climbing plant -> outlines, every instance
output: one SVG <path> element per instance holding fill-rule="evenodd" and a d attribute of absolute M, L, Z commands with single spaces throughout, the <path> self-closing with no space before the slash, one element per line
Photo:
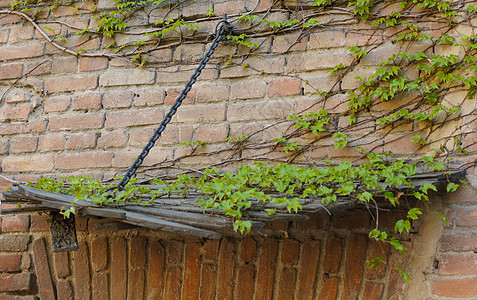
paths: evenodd
<path fill-rule="evenodd" d="M 282 54 L 289 53 L 296 45 L 318 32 L 343 28 L 366 37 L 346 49 L 341 62 L 329 68 L 328 75 L 332 82 L 327 90 L 316 86 L 299 72 L 290 71 L 279 75 L 285 78 L 300 79 L 315 101 L 298 113 L 249 135 L 227 138 L 219 150 L 206 151 L 202 141 L 190 141 L 182 146 L 191 148 L 189 154 L 145 167 L 140 177 L 110 197 L 102 192 L 113 186 L 89 178 L 43 179 L 29 185 L 49 191 L 71 194 L 94 205 L 120 205 L 133 202 L 149 206 L 154 198 L 174 193 L 200 192 L 202 196 L 197 205 L 223 212 L 234 220 L 234 228 L 244 234 L 251 230 L 251 222 L 242 218 L 244 211 L 252 207 L 252 201 L 262 203 L 265 211 L 272 215 L 280 208 L 296 214 L 305 203 L 317 199 L 324 204 L 335 202 L 340 197 L 353 200 L 379 212 L 378 198 L 383 198 L 394 208 L 409 196 L 427 203 L 430 190 L 438 191 L 434 184 L 413 187 L 413 176 L 422 172 L 445 172 L 453 168 L 464 168 L 474 166 L 464 160 L 474 143 L 465 141 L 476 121 L 473 109 L 477 84 L 475 57 L 477 50 L 477 6 L 469 1 L 414 0 L 410 1 L 341 1 L 317 0 L 301 2 L 279 1 L 265 9 L 259 9 L 259 2 L 246 12 L 228 16 L 234 28 L 226 43 L 234 43 L 242 50 L 227 57 L 212 58 L 212 62 L 222 68 L 241 67 L 259 76 L 274 75 L 247 62 L 247 58 L 260 54 L 267 38 L 289 35 L 295 39 Z M 187 43 L 207 43 L 211 37 L 200 28 L 222 18 L 211 9 L 186 17 L 165 13 L 163 19 L 133 31 L 128 30 L 128 23 L 138 11 L 159 5 L 163 1 L 118 2 L 116 9 L 101 11 L 80 1 L 25 1 L 12 2 L 9 10 L 2 10 L 0 14 L 14 14 L 27 20 L 54 46 L 63 52 L 78 56 L 118 58 L 126 59 L 140 68 L 160 68 L 151 57 L 152 52 Z M 68 34 L 54 31 L 40 16 L 53 13 L 61 7 L 93 14 L 97 21 L 95 26 L 82 28 L 60 21 L 71 30 Z M 103 50 L 87 51 L 79 47 L 65 47 L 63 42 L 76 34 L 91 39 L 112 40 Z M 409 208 L 407 217 L 395 223 L 395 233 L 410 232 L 411 222 L 424 212 L 419 203 Z M 377 221 L 369 237 L 390 244 L 403 253 L 405 249 L 393 233 L 382 231 Z M 350 151 L 353 161 L 322 161 L 314 158 L 314 151 L 323 149 L 331 152 Z M 177 168 L 185 158 L 219 156 L 223 159 L 197 169 L 187 167 Z M 281 134 L 266 140 L 255 141 L 254 137 L 273 127 L 283 128 L 284 124 L 288 126 Z M 415 145 L 407 155 L 392 152 L 394 146 L 410 139 Z M 132 38 L 120 45 L 114 38 L 119 32 Z M 168 169 L 177 171 L 164 175 L 148 176 L 149 172 Z M 152 182 L 161 188 L 152 190 L 139 183 Z M 455 191 L 459 185 L 449 181 L 447 191 Z M 171 12 L 185 3 L 175 3 L 168 6 Z M 376 69 L 369 67 L 368 60 L 378 60 Z M 224 167 L 236 166 L 233 172 L 222 172 Z M 350 78 L 356 78 L 357 85 L 349 85 Z M 174 60 L 163 65 L 174 65 L 182 62 Z M 407 194 L 397 188 L 408 186 Z M 378 258 L 370 263 L 371 267 L 380 262 Z M 74 212 L 74 206 L 64 214 Z"/>

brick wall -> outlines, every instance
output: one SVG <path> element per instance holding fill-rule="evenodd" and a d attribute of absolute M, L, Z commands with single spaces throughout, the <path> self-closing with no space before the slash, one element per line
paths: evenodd
<path fill-rule="evenodd" d="M 477 199 L 470 188 L 445 196 L 433 195 L 432 200 L 438 204 L 430 209 L 421 223 L 415 225 L 411 234 L 401 237 L 409 251 L 403 256 L 366 238 L 373 224 L 369 213 L 358 210 L 334 215 L 316 214 L 304 223 L 269 223 L 267 229 L 242 237 L 229 232 L 219 241 L 193 239 L 140 229 L 100 230 L 96 226 L 111 220 L 77 219 L 80 250 L 68 253 L 52 253 L 46 215 L 11 215 L 1 217 L 0 254 L 0 299 L 156 299 L 272 299 L 439 299 L 444 297 L 470 299 L 477 297 Z M 0 94 L 5 96 L 0 105 L 0 157 L 2 174 L 18 180 L 34 180 L 44 176 L 85 175 L 106 179 L 130 165 L 179 93 L 210 44 L 203 36 L 213 32 L 216 21 L 204 22 L 188 44 L 167 46 L 148 55 L 151 67 L 140 69 L 118 57 L 88 57 L 71 55 L 54 48 L 26 21 L 17 16 L 0 14 Z M 191 148 L 178 146 L 180 142 L 202 141 L 208 144 L 196 150 L 197 154 L 224 149 L 224 138 L 256 133 L 250 138 L 257 142 L 277 137 L 289 128 L 289 123 L 274 124 L 291 113 L 298 113 L 318 102 L 332 113 L 337 126 L 345 125 L 348 117 L 340 115 L 346 108 L 346 91 L 357 86 L 356 76 L 370 75 L 379 62 L 400 50 L 400 45 L 388 43 L 366 56 L 359 67 L 335 84 L 335 78 L 326 72 L 338 62 L 346 63 L 352 59 L 348 46 L 377 44 L 389 33 L 385 31 L 358 31 L 359 25 L 342 25 L 332 31 L 318 30 L 308 35 L 291 34 L 251 38 L 262 46 L 254 52 L 230 42 L 221 44 L 161 139 L 146 160 L 146 165 L 177 159 L 184 165 L 196 167 L 218 162 L 229 152 L 203 156 L 189 156 Z M 82 48 L 97 54 L 112 42 L 107 38 L 88 39 L 74 35 L 74 28 L 48 21 L 58 18 L 65 23 L 96 28 L 96 21 L 87 10 L 66 11 L 61 7 L 37 16 L 47 26 L 68 37 L 67 46 L 76 49 Z M 410 157 L 417 146 L 401 133 L 425 130 L 418 122 L 401 123 L 389 134 L 366 131 L 368 120 L 363 116 L 363 129 L 355 134 L 368 137 L 358 145 L 380 149 L 383 140 L 389 142 L 380 150 L 393 150 L 397 157 Z M 187 1 L 169 14 L 170 18 L 180 15 L 193 20 L 203 18 L 207 8 L 213 8 L 217 15 L 252 9 L 256 1 Z M 297 157 L 296 162 L 355 159 L 359 153 L 348 149 L 334 149 L 331 140 L 319 140 L 307 154 Z M 437 138 L 457 129 L 467 133 L 463 142 L 470 154 L 456 158 L 456 164 L 475 161 L 475 124 L 458 119 L 434 131 Z M 149 7 L 138 11 L 138 17 L 127 21 L 134 30 L 165 17 L 163 8 Z M 383 266 L 374 271 L 365 269 L 365 260 L 382 255 L 389 266 L 402 265 L 415 279 L 409 284 L 404 283 L 397 270 Z M 410 99 L 399 99 L 398 103 L 383 102 L 373 107 L 371 114 L 405 104 Z M 380 227 L 392 229 L 400 214 L 380 215 Z M 324 102 L 315 93 L 317 89 L 341 91 Z M 111 3 L 102 0 L 97 3 L 81 2 L 85 10 L 96 4 L 100 10 L 111 8 Z M 139 39 L 135 36 L 117 34 L 117 46 Z M 434 209 L 445 214 L 450 221 L 444 226 L 433 213 Z M 467 101 L 462 107 L 468 114 L 475 110 L 475 101 Z M 245 149 L 241 155 L 260 155 L 268 150 Z M 475 184 L 475 169 L 468 168 L 469 183 Z M 268 9 L 274 3 L 262 0 L 258 9 Z M 285 20 L 284 14 L 272 13 L 272 19 Z M 281 1 L 278 5 L 297 6 L 293 1 Z M 3 191 L 10 182 L 0 179 L 0 186 Z M 11 1 L 0 1 L 2 10 Z M 436 145 L 432 144 L 418 154 L 423 154 Z M 461 99 L 457 92 L 450 99 Z M 230 55 L 236 55 L 227 65 Z"/>

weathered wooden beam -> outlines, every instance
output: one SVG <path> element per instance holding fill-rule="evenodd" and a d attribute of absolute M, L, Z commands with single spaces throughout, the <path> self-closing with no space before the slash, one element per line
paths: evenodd
<path fill-rule="evenodd" d="M 2 209 L 0 213 L 0 214 L 4 215 L 11 214 L 16 214 L 27 213 L 45 211 L 49 211 L 52 209 L 51 208 L 43 206 L 28 206 L 26 207 L 22 207 L 7 209 Z"/>

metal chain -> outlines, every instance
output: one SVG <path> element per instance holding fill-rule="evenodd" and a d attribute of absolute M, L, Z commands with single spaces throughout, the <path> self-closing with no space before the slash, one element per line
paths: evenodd
<path fill-rule="evenodd" d="M 109 188 L 105 192 L 116 189 L 123 190 L 125 185 L 129 182 L 143 162 L 147 155 L 161 135 L 183 101 L 210 59 L 223 36 L 226 31 L 230 31 L 232 27 L 227 21 L 227 17 L 225 13 L 223 19 L 216 25 L 216 35 L 209 49 L 200 62 L 194 73 L 186 84 L 184 89 L 176 100 L 174 104 L 164 118 L 140 154 L 131 166 L 123 178 L 117 186 Z"/>

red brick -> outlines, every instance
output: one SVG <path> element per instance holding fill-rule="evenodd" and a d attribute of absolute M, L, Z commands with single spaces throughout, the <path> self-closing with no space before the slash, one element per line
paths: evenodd
<path fill-rule="evenodd" d="M 345 271 L 346 269 L 343 285 L 342 295 L 345 299 L 352 298 L 357 298 L 359 293 L 363 275 L 366 255 L 367 241 L 367 236 L 365 235 L 354 234 L 350 236 L 346 252 Z"/>
<path fill-rule="evenodd" d="M 54 74 L 71 73 L 75 73 L 76 71 L 77 58 L 75 57 L 63 57 L 59 58 L 53 59 L 52 66 L 52 73 Z"/>
<path fill-rule="evenodd" d="M 367 279 L 372 280 L 383 278 L 386 274 L 386 263 L 388 258 L 390 246 L 389 244 L 378 242 L 373 240 L 369 242 L 368 254 L 367 255 L 367 260 L 371 260 L 379 257 L 383 257 L 384 262 L 376 268 L 372 269 L 367 268 L 365 273 Z"/>
<path fill-rule="evenodd" d="M 176 114 L 173 118 L 173 122 L 198 123 L 209 122 L 224 121 L 226 109 L 224 104 L 217 104 L 213 105 L 201 105 L 185 106 L 178 110 Z"/>
<path fill-rule="evenodd" d="M 136 149 L 137 150 L 116 151 L 114 154 L 113 167 L 129 167 L 135 160 L 138 156 L 142 150 Z M 172 149 L 168 149 L 160 148 L 156 146 L 151 150 L 149 154 L 144 161 L 143 165 L 148 165 L 160 162 L 164 160 L 173 158 L 173 153 Z"/>
<path fill-rule="evenodd" d="M 291 56 L 288 61 L 287 66 L 287 71 L 290 72 L 312 71 L 315 70 L 326 70 L 334 67 L 337 63 L 349 64 L 353 60 L 353 56 L 348 52 L 332 51 L 326 52 L 306 52 L 302 54 Z"/>
<path fill-rule="evenodd" d="M 337 299 L 337 295 L 338 289 L 339 279 L 337 278 L 328 278 L 326 276 L 321 284 L 321 290 L 318 299 Z"/>
<path fill-rule="evenodd" d="M 160 105 L 164 103 L 165 92 L 163 89 L 159 88 L 150 88 L 152 89 L 147 89 L 136 91 L 135 90 L 134 97 L 134 106 L 143 107 L 141 106 L 146 106 L 148 107 L 153 106 Z"/>
<path fill-rule="evenodd" d="M 477 277 L 471 277 L 467 278 L 453 278 L 437 279 L 431 282 L 431 293 L 435 295 L 443 297 L 462 298 L 473 298 L 477 297 Z"/>
<path fill-rule="evenodd" d="M 163 113 L 162 109 L 148 109 L 146 110 L 139 110 L 110 112 L 106 113 L 105 128 L 120 128 L 132 126 L 148 125 L 153 124 L 159 124 L 163 117 Z"/>
<path fill-rule="evenodd" d="M 73 300 L 73 292 L 70 281 L 68 280 L 59 280 L 57 283 L 56 287 L 57 289 L 57 293 L 58 299 L 71 300 Z"/>
<path fill-rule="evenodd" d="M 441 245 L 440 247 L 441 251 L 445 252 L 449 251 L 458 252 L 474 251 L 477 247 L 477 232 L 467 232 L 465 233 L 452 233 L 444 234 L 441 239 Z"/>
<path fill-rule="evenodd" d="M 220 287 L 217 290 L 217 299 L 232 299 L 234 287 L 234 272 L 236 261 L 236 245 L 234 240 L 230 238 L 222 238 L 220 242 L 219 253 L 218 267 L 217 274 L 217 282 L 220 283 Z M 263 266 L 266 268 L 269 266 Z M 262 278 L 265 279 L 265 276 Z"/>
<path fill-rule="evenodd" d="M 126 299 L 127 285 L 127 248 L 126 241 L 121 237 L 115 237 L 111 242 L 111 261 L 110 274 L 111 278 L 110 287 L 110 291 L 111 299 Z"/>
<path fill-rule="evenodd" d="M 278 240 L 273 238 L 266 238 L 261 246 L 259 260 L 257 276 L 258 280 L 257 279 L 256 292 L 255 299 L 271 299 L 272 294 L 274 287 L 274 278 L 277 271 L 278 249 Z"/>
<path fill-rule="evenodd" d="M 6 97 L 5 98 L 5 102 L 8 103 L 16 103 L 29 102 L 31 98 L 31 94 L 27 92 L 21 91 L 13 91 L 15 92 L 8 93 Z"/>
<path fill-rule="evenodd" d="M 280 273 L 280 277 L 278 293 L 278 299 L 294 299 L 294 294 L 296 286 L 297 280 L 297 270 L 295 269 L 286 268 L 282 268 Z"/>
<path fill-rule="evenodd" d="M 55 295 L 53 287 L 52 277 L 50 271 L 48 257 L 44 239 L 43 238 L 39 238 L 33 241 L 33 259 L 35 267 L 35 271 L 38 283 L 39 292 L 41 299 L 55 299 Z"/>
<path fill-rule="evenodd" d="M 65 148 L 69 150 L 91 149 L 95 147 L 96 143 L 96 139 L 97 137 L 96 133 L 82 133 L 78 134 L 75 134 L 67 136 L 66 139 Z"/>
<path fill-rule="evenodd" d="M 45 131 L 46 127 L 46 123 L 45 120 L 41 119 L 37 120 L 26 123 L 12 123 L 4 126 L 0 126 L 0 134 L 4 135 L 8 135 L 24 133 L 37 133 Z"/>
<path fill-rule="evenodd" d="M 30 223 L 29 216 L 27 215 L 7 215 L 2 218 L 2 232 L 24 232 L 28 231 Z"/>
<path fill-rule="evenodd" d="M 201 286 L 200 295 L 199 299 L 204 300 L 212 299 L 216 299 L 216 294 L 217 272 L 217 267 L 216 265 L 208 264 L 204 264 L 202 265 L 201 276 L 201 282 L 203 283 Z"/>
<path fill-rule="evenodd" d="M 331 274 L 336 274 L 339 270 L 340 262 L 343 255 L 342 250 L 343 250 L 342 239 L 333 236 L 329 236 L 326 242 L 325 255 L 322 267 L 324 273 Z"/>
<path fill-rule="evenodd" d="M 261 80 L 256 80 L 252 81 L 244 81 L 232 84 L 230 92 L 230 99 L 233 100 L 240 99 L 244 99 L 263 98 L 265 95 L 266 83 Z"/>
<path fill-rule="evenodd" d="M 56 161 L 56 169 L 82 169 L 87 168 L 110 167 L 112 164 L 112 160 L 113 156 L 112 153 L 102 152 L 91 152 L 87 153 L 67 154 L 61 154 L 57 156 Z"/>
<path fill-rule="evenodd" d="M 103 97 L 102 104 L 104 108 L 127 108 L 131 106 L 134 95 L 134 93 L 130 91 L 113 91 L 115 92 L 110 92 L 103 94 Z"/>
<path fill-rule="evenodd" d="M 24 75 L 28 74 L 30 76 L 51 74 L 52 62 L 50 61 L 43 61 L 39 63 L 30 63 L 26 64 L 26 66 L 24 70 Z"/>
<path fill-rule="evenodd" d="M 320 253 L 320 242 L 315 240 L 306 240 L 302 245 L 302 252 L 300 257 L 299 268 L 298 281 L 299 279 L 298 289 L 300 292 L 302 299 L 311 299 L 313 295 L 313 286 L 318 268 L 318 264 Z"/>
<path fill-rule="evenodd" d="M 101 133 L 101 134 L 98 139 L 98 148 L 105 148 L 103 149 L 122 147 L 126 145 L 128 140 L 128 137 L 125 131 L 117 130 L 115 131 L 108 131 Z"/>
<path fill-rule="evenodd" d="M 1 254 L 0 257 L 0 272 L 17 272 L 21 271 L 21 260 L 22 256 L 18 254 Z"/>
<path fill-rule="evenodd" d="M 167 269 L 166 273 L 166 277 L 164 293 L 164 299 L 181 299 L 181 284 L 182 270 L 181 268 L 176 266 L 172 266 Z"/>
<path fill-rule="evenodd" d="M 229 87 L 226 85 L 221 84 L 223 85 L 209 85 L 201 86 L 197 88 L 197 102 L 199 103 L 216 102 L 220 102 L 228 100 L 229 91 Z"/>
<path fill-rule="evenodd" d="M 4 107 L 0 109 L 0 121 L 9 121 L 7 120 L 16 121 L 24 121 L 28 120 L 28 116 L 30 115 L 31 110 L 31 106 L 27 104 L 25 105 L 11 107 L 11 106 Z"/>
<path fill-rule="evenodd" d="M 218 256 L 219 245 L 219 241 L 215 240 L 206 240 L 204 243 L 203 249 L 204 253 L 204 259 L 212 260 L 216 260 L 216 259 Z"/>
<path fill-rule="evenodd" d="M 166 49 L 161 49 L 149 52 L 148 55 L 148 62 L 153 63 L 159 63 L 168 62 L 172 60 L 172 51 L 171 47 Z M 152 19 L 154 11 L 152 11 L 150 16 Z M 185 6 L 184 9 L 186 8 Z"/>
<path fill-rule="evenodd" d="M 89 299 L 91 292 L 90 270 L 89 266 L 88 251 L 88 247 L 86 243 L 80 241 L 79 245 L 79 249 L 73 252 L 73 269 L 75 274 L 74 279 L 75 281 L 74 288 L 75 299 Z"/>
<path fill-rule="evenodd" d="M 172 125 L 168 125 L 166 130 L 162 133 L 160 138 L 158 142 L 162 145 L 172 144 L 176 145 L 182 142 L 187 142 L 192 140 L 193 132 L 193 127 L 189 125 L 179 126 Z M 153 127 L 147 128 L 141 127 L 139 128 L 132 128 L 129 133 L 130 138 L 129 143 L 130 146 L 138 146 L 143 147 L 149 140 L 155 131 L 157 127 Z"/>
<path fill-rule="evenodd" d="M 157 300 L 162 299 L 162 294 L 164 283 L 164 275 L 163 277 L 165 266 L 165 250 L 159 241 L 155 240 L 150 242 L 149 257 L 149 271 L 147 284 L 146 295 L 146 299 Z"/>
<path fill-rule="evenodd" d="M 182 87 L 180 88 L 171 88 L 166 91 L 165 94 L 164 104 L 166 104 L 170 105 L 174 104 L 176 100 L 180 95 L 183 89 Z M 183 101 L 182 103 L 185 104 L 191 104 L 195 103 L 196 93 L 196 89 L 191 89 L 188 93 L 186 97 Z"/>
<path fill-rule="evenodd" d="M 13 274 L 0 274 L 0 292 L 32 292 L 36 289 L 35 278 L 34 273 L 28 272 Z"/>
<path fill-rule="evenodd" d="M 380 30 L 361 30 L 359 31 L 352 31 L 347 33 L 346 36 L 346 45 L 349 46 L 360 46 L 377 44 L 381 43 L 383 39 Z"/>
<path fill-rule="evenodd" d="M 251 262 L 255 260 L 257 252 L 257 242 L 252 238 L 246 238 L 241 241 L 240 248 L 240 260 L 246 262 Z"/>
<path fill-rule="evenodd" d="M 200 277 L 200 267 L 201 263 L 200 258 L 200 252 L 201 244 L 193 242 L 188 242 L 185 247 L 184 272 L 184 280 L 182 284 L 182 299 L 198 299 L 200 287 L 200 281 L 198 280 Z"/>
<path fill-rule="evenodd" d="M 282 35 L 275 35 L 273 39 L 272 52 L 280 54 L 285 52 L 296 51 L 303 51 L 306 49 L 307 41 L 307 37 L 300 32 Z"/>
<path fill-rule="evenodd" d="M 88 94 L 78 95 L 73 98 L 72 105 L 72 109 L 76 111 L 77 110 L 97 110 L 101 108 L 101 94 L 97 93 L 86 93 Z"/>
<path fill-rule="evenodd" d="M 351 212 L 346 212 L 342 213 L 334 214 L 333 227 L 339 229 L 347 229 L 364 228 L 368 228 L 370 225 L 371 217 L 369 211 L 355 211 Z"/>
<path fill-rule="evenodd" d="M 468 207 L 460 207 L 456 209 L 456 225 L 459 227 L 468 227 L 477 226 L 477 206 L 472 206 Z"/>
<path fill-rule="evenodd" d="M 301 80 L 297 78 L 293 78 L 295 79 L 287 79 L 271 81 L 268 85 L 268 89 L 267 93 L 269 97 L 286 96 L 299 95 L 301 92 Z"/>
<path fill-rule="evenodd" d="M 108 59 L 103 57 L 80 57 L 79 62 L 79 71 L 82 72 L 100 70 L 106 69 L 108 64 Z"/>
<path fill-rule="evenodd" d="M 108 258 L 108 247 L 107 238 L 103 236 L 99 236 L 95 238 L 94 238 L 91 243 L 91 249 L 92 255 L 91 253 L 93 271 L 98 272 L 106 269 L 107 268 Z"/>
<path fill-rule="evenodd" d="M 330 48 L 341 47 L 344 45 L 345 39 L 345 35 L 344 31 L 340 30 L 321 31 L 310 34 L 310 40 L 309 38 L 307 49 L 310 50 L 326 48 Z"/>
<path fill-rule="evenodd" d="M 293 224 L 294 228 L 300 230 L 310 230 L 323 229 L 327 227 L 329 223 L 330 216 L 326 213 L 321 213 L 323 214 L 312 214 L 308 215 L 309 219 L 305 221 L 301 221 L 295 222 Z"/>
<path fill-rule="evenodd" d="M 7 172 L 48 172 L 53 170 L 54 163 L 54 159 L 52 155 L 30 155 L 28 156 L 11 156 L 5 157 L 2 161 L 2 171 Z"/>
<path fill-rule="evenodd" d="M 37 148 L 38 138 L 36 137 L 30 137 L 20 136 L 18 137 L 13 137 L 11 140 L 10 149 L 11 153 L 23 153 L 34 152 Z"/>
<path fill-rule="evenodd" d="M 50 93 L 64 92 L 86 90 L 93 89 L 97 87 L 97 75 L 92 75 L 80 74 L 82 75 L 77 75 L 65 77 L 50 77 L 45 80 L 45 89 Z"/>
<path fill-rule="evenodd" d="M 100 42 L 98 37 L 76 35 L 76 36 L 69 36 L 66 42 L 67 44 L 66 46 L 69 48 L 75 48 L 87 50 L 93 50 L 99 48 Z"/>
<path fill-rule="evenodd" d="M 0 154 L 7 154 L 9 150 L 8 147 L 9 149 L 9 140 L 5 138 L 5 139 L 0 140 Z"/>
<path fill-rule="evenodd" d="M 84 131 L 86 129 L 97 129 L 103 126 L 104 113 L 89 113 L 87 114 L 76 115 L 70 116 L 56 116 L 49 119 L 48 127 L 50 131 L 69 130 L 80 130 Z"/>
<path fill-rule="evenodd" d="M 106 273 L 97 273 L 99 274 L 94 274 L 92 277 L 92 299 L 95 300 L 100 300 L 107 299 L 109 298 L 108 287 L 108 274 Z M 136 299 L 140 299 L 138 298 L 133 298 Z"/>
<path fill-rule="evenodd" d="M 181 241 L 174 240 L 170 240 L 168 244 L 167 251 L 167 259 L 169 263 L 180 263 L 182 262 L 184 247 L 184 243 Z"/>
<path fill-rule="evenodd" d="M 31 43 L 18 46 L 4 46 L 0 48 L 0 56 L 4 61 L 8 60 L 28 58 L 42 56 L 44 52 L 44 44 L 36 42 L 31 42 Z"/>
<path fill-rule="evenodd" d="M 38 148 L 39 151 L 56 151 L 63 150 L 64 146 L 64 135 L 62 134 L 46 134 L 48 135 L 43 135 L 39 137 Z"/>
<path fill-rule="evenodd" d="M 208 126 L 202 126 L 197 128 L 196 131 L 195 139 L 199 141 L 208 142 L 206 143 L 218 142 L 222 142 L 227 138 L 228 130 L 228 126 L 226 125 L 212 125 Z"/>
<path fill-rule="evenodd" d="M 131 243 L 129 257 L 129 262 L 130 268 L 133 268 L 144 267 L 146 263 L 146 253 L 145 255 L 147 239 L 143 237 L 136 237 L 131 239 Z"/>
<path fill-rule="evenodd" d="M 19 16 L 11 15 L 3 15 L 0 19 L 0 24 L 4 25 L 6 24 L 8 25 L 21 22 L 22 20 Z M 1 5 L 4 6 L 9 6 L 7 5 Z M 3 0 L 5 1 L 7 0 Z M 9 2 L 8 4 L 10 4 Z"/>
<path fill-rule="evenodd" d="M 295 265 L 298 263 L 300 251 L 300 244 L 297 240 L 285 239 L 287 240 L 282 240 L 281 245 L 281 262 L 286 265 Z"/>
<path fill-rule="evenodd" d="M 22 64 L 4 64 L 0 66 L 0 80 L 2 80 L 20 78 L 22 74 L 22 70 L 23 66 Z"/>
<path fill-rule="evenodd" d="M 281 119 L 289 115 L 293 110 L 293 103 L 291 102 L 283 101 L 272 101 L 260 102 L 241 104 L 232 104 L 228 106 L 227 115 L 227 121 L 241 121 L 260 120 Z"/>
<path fill-rule="evenodd" d="M 5 252 L 17 252 L 26 251 L 28 247 L 28 245 L 30 241 L 30 236 L 28 235 L 0 235 L 0 251 Z"/>
<path fill-rule="evenodd" d="M 255 282 L 256 272 L 254 264 L 245 264 L 239 268 L 238 272 L 237 285 L 237 299 L 253 299 L 253 295 Z M 284 297 L 280 299 L 285 299 Z"/>
<path fill-rule="evenodd" d="M 33 232 L 48 231 L 50 227 L 50 225 L 47 220 L 51 219 L 50 218 L 49 214 L 45 213 L 40 214 L 33 214 L 30 216 L 31 220 L 31 224 L 30 229 Z"/>
<path fill-rule="evenodd" d="M 474 189 L 467 187 L 460 187 L 462 188 L 458 188 L 455 192 L 449 193 L 444 197 L 444 201 L 447 203 L 477 203 L 477 195 L 474 190 Z"/>
<path fill-rule="evenodd" d="M 144 290 L 145 278 L 144 271 L 143 267 L 138 269 L 129 269 L 128 282 L 128 295 L 127 299 L 144 299 Z"/>
<path fill-rule="evenodd" d="M 196 66 L 190 65 L 191 66 L 176 67 L 164 69 L 157 71 L 157 84 L 175 84 L 185 82 L 189 80 L 195 71 Z M 216 66 L 209 66 L 204 68 L 201 74 L 198 79 L 202 81 L 209 80 L 217 78 L 217 70 Z"/>
<path fill-rule="evenodd" d="M 147 70 L 141 69 L 134 69 L 132 70 L 122 69 L 120 70 L 110 70 L 102 74 L 99 81 L 100 86 L 112 86 L 133 85 L 150 84 L 154 84 L 155 76 L 155 72 Z"/>
<path fill-rule="evenodd" d="M 62 112 L 66 111 L 69 107 L 71 103 L 71 100 L 69 96 L 62 96 L 58 97 L 54 97 L 52 98 L 50 97 L 44 100 L 44 111 L 45 113 L 58 112 Z"/>
<path fill-rule="evenodd" d="M 54 252 L 53 255 L 56 272 L 58 278 L 65 278 L 71 275 L 69 263 L 68 252 Z"/>
<path fill-rule="evenodd" d="M 365 285 L 363 295 L 366 299 L 373 300 L 381 300 L 382 298 L 383 293 L 384 289 L 384 284 L 380 283 L 367 282 Z"/>
<path fill-rule="evenodd" d="M 442 255 L 439 261 L 439 275 L 477 275 L 477 253 L 467 253 L 465 254 L 446 254 Z"/>

